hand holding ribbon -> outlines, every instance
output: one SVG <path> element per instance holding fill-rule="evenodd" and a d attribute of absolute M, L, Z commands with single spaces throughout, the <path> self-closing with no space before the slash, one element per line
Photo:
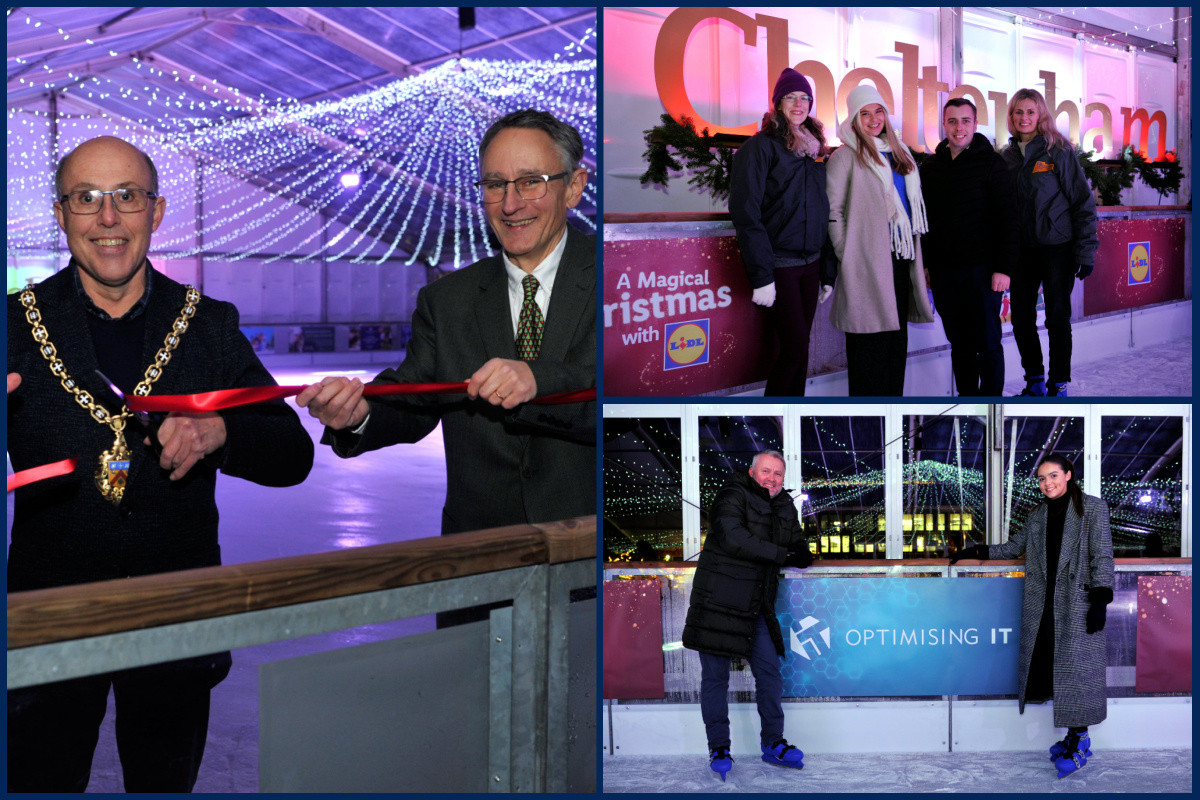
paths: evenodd
<path fill-rule="evenodd" d="M 340 430 L 357 427 L 368 414 L 368 405 L 363 396 L 364 386 L 360 380 L 341 377 L 325 377 L 321 382 L 306 387 L 297 395 L 296 402 L 299 407 L 308 408 L 311 416 L 318 419 L 322 424 L 334 430 Z"/>
<path fill-rule="evenodd" d="M 527 362 L 523 361 L 494 358 L 488 361 L 475 372 L 467 382 L 466 392 L 471 399 L 481 398 L 493 405 L 499 405 L 508 411 L 535 398 L 537 394 L 536 380 Z"/>

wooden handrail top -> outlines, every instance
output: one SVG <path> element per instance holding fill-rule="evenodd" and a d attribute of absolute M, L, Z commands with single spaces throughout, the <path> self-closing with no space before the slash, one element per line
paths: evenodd
<path fill-rule="evenodd" d="M 596 517 L 591 516 L 535 525 L 518 525 L 351 549 L 9 594 L 7 600 L 8 649 L 115 633 L 341 597 L 538 564 L 552 564 L 596 558 Z"/>
<path fill-rule="evenodd" d="M 913 567 L 941 567 L 949 565 L 949 559 L 855 559 L 843 560 L 814 561 L 812 566 L 817 567 L 857 568 L 906 566 Z M 698 563 L 694 561 L 672 561 L 668 562 L 605 562 L 602 567 L 608 572 L 636 569 L 694 569 Z M 1161 565 L 1191 565 L 1192 558 L 1114 558 L 1115 564 L 1148 566 Z M 1013 560 L 992 560 L 962 559 L 956 562 L 953 566 L 1024 566 L 1025 558 Z"/>

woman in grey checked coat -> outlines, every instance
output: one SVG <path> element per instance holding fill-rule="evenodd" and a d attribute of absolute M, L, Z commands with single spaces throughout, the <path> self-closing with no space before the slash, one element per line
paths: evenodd
<path fill-rule="evenodd" d="M 1027 702 L 1040 703 L 1053 698 L 1054 726 L 1069 728 L 1066 738 L 1049 749 L 1061 778 L 1083 767 L 1092 754 L 1087 728 L 1106 719 L 1106 642 L 1104 631 L 1107 604 L 1111 602 L 1114 571 L 1108 505 L 1100 498 L 1083 494 L 1075 478 L 1073 462 L 1060 455 L 1046 455 L 1036 471 L 1039 488 L 1047 499 L 1030 513 L 1023 527 L 1002 545 L 976 545 L 962 552 L 957 558 L 1010 559 L 1026 556 L 1019 663 L 1019 707 L 1022 714 Z"/>

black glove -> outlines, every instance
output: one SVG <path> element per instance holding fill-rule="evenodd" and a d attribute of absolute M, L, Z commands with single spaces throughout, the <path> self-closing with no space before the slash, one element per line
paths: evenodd
<path fill-rule="evenodd" d="M 1112 589 L 1108 587 L 1094 587 L 1089 590 L 1089 607 L 1086 617 L 1086 633 L 1091 634 L 1104 630 L 1106 622 L 1106 607 L 1113 599 Z"/>
<path fill-rule="evenodd" d="M 1077 267 L 1076 277 L 1082 280 L 1088 277 L 1092 273 L 1094 266 L 1093 264 L 1079 264 Z"/>
<path fill-rule="evenodd" d="M 803 549 L 795 552 L 791 552 L 787 553 L 783 566 L 794 567 L 802 569 L 812 566 L 813 560 L 811 552 L 807 549 Z"/>
<path fill-rule="evenodd" d="M 962 559 L 988 560 L 989 556 L 989 550 L 987 545 L 974 545 L 957 553 L 950 558 L 950 564 L 953 564 Z"/>

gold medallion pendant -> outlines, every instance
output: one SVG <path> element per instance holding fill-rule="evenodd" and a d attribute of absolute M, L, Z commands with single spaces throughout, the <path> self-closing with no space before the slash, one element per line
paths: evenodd
<path fill-rule="evenodd" d="M 99 458 L 99 466 L 95 476 L 95 483 L 102 496 L 114 504 L 119 504 L 122 500 L 127 482 L 130 465 L 130 454 L 123 435 L 124 419 L 115 418 L 112 425 L 116 433 L 112 449 L 102 453 Z"/>

